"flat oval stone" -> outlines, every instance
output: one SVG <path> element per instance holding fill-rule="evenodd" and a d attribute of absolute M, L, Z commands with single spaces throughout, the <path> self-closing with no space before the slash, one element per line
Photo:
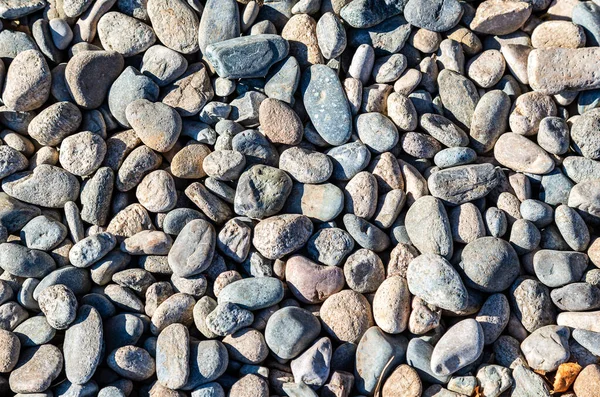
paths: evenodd
<path fill-rule="evenodd" d="M 437 140 L 449 148 L 466 146 L 469 142 L 469 138 L 465 132 L 451 121 L 441 115 L 430 113 L 426 113 L 421 116 L 420 121 L 420 127 Z"/>
<path fill-rule="evenodd" d="M 324 182 L 329 179 L 333 171 L 333 166 L 329 157 L 322 153 L 298 147 L 292 147 L 282 152 L 280 158 L 279 167 L 290 174 L 294 179 L 301 183 L 315 184 Z"/>
<path fill-rule="evenodd" d="M 584 157 L 596 160 L 600 159 L 600 142 L 593 133 L 600 125 L 600 109 L 592 109 L 574 120 L 571 127 L 571 137 L 576 151 L 584 156 Z"/>
<path fill-rule="evenodd" d="M 500 90 L 492 90 L 484 94 L 480 99 L 474 111 L 471 124 L 470 133 L 471 146 L 479 155 L 490 151 L 494 146 L 499 137 L 508 130 L 508 119 L 511 108 L 511 102 L 509 96 L 504 92 Z"/>
<path fill-rule="evenodd" d="M 429 190 L 433 196 L 451 204 L 458 205 L 484 197 L 499 183 L 497 172 L 495 168 L 491 163 L 484 164 L 464 165 L 445 169 L 435 172 L 429 177 L 428 182 Z"/>
<path fill-rule="evenodd" d="M 149 19 L 159 40 L 167 47 L 184 54 L 188 54 L 196 52 L 199 48 L 197 34 L 199 22 L 196 12 L 182 0 L 172 0 L 167 3 L 161 1 L 149 0 L 146 7 Z"/>
<path fill-rule="evenodd" d="M 147 379 L 154 375 L 156 370 L 155 361 L 145 349 L 133 346 L 125 346 L 111 352 L 108 356 L 106 361 L 109 367 L 119 375 L 126 379 L 129 379 L 135 381 L 142 381 Z"/>
<path fill-rule="evenodd" d="M 185 385 L 188 380 L 189 374 L 189 368 L 190 350 L 188 329 L 182 324 L 172 324 L 162 330 L 158 337 L 156 347 L 156 358 L 157 378 L 160 383 L 166 387 L 174 389 L 178 389 Z"/>
<path fill-rule="evenodd" d="M 41 315 L 39 316 L 31 317 L 25 320 L 13 330 L 14 334 L 19 338 L 22 347 L 29 347 L 43 345 L 53 339 L 56 334 L 56 330 L 50 326 L 46 320 L 45 316 Z"/>
<path fill-rule="evenodd" d="M 108 254 L 116 245 L 116 238 L 110 232 L 104 232 L 92 235 L 81 240 L 73 246 L 69 252 L 69 260 L 72 265 L 81 268 L 85 268 L 90 266 Z"/>
<path fill-rule="evenodd" d="M 29 205 L 11 197 L 4 192 L 0 192 L 0 224 L 6 228 L 9 233 L 17 232 L 32 219 L 41 213 L 40 209 L 37 206 Z"/>
<path fill-rule="evenodd" d="M 347 214 L 343 216 L 343 223 L 345 228 L 355 241 L 363 248 L 377 252 L 385 251 L 391 243 L 390 239 L 381 229 L 362 218 L 359 217 L 353 214 Z"/>
<path fill-rule="evenodd" d="M 467 78 L 446 68 L 439 73 L 437 80 L 439 87 L 439 91 L 444 107 L 445 115 L 462 128 L 470 128 L 473 116 L 477 103 L 480 98 L 474 83 Z"/>
<path fill-rule="evenodd" d="M 7 145 L 2 145 L 0 148 L 0 177 L 4 178 L 13 174 L 16 172 L 21 171 L 27 168 L 28 164 L 28 160 L 23 154 L 18 151 Z"/>
<path fill-rule="evenodd" d="M 455 0 L 450 1 L 444 0 L 429 1 L 425 0 L 409 0 L 404 10 L 404 16 L 409 23 L 414 26 L 436 32 L 446 32 L 458 24 L 463 14 L 463 9 L 460 3 Z"/>
<path fill-rule="evenodd" d="M 63 364 L 63 357 L 60 349 L 50 344 L 46 344 L 38 347 L 33 347 L 25 350 L 20 354 L 20 358 L 14 370 L 10 373 L 9 380 L 10 388 L 13 392 L 20 393 L 40 393 L 46 391 L 50 387 L 52 382 L 56 379 L 62 370 Z"/>
<path fill-rule="evenodd" d="M 283 359 L 290 359 L 299 355 L 319 335 L 321 328 L 321 324 L 309 311 L 298 307 L 286 307 L 276 311 L 269 319 L 265 331 L 265 340 L 271 351 L 276 357 Z"/>
<path fill-rule="evenodd" d="M 332 12 L 325 12 L 317 22 L 316 31 L 319 48 L 326 59 L 333 59 L 339 56 L 343 52 L 346 47 L 347 41 L 346 36 L 346 32 L 339 18 Z"/>
<path fill-rule="evenodd" d="M 356 130 L 361 141 L 371 150 L 376 153 L 391 151 L 398 142 L 399 138 L 398 130 L 392 121 L 381 113 L 373 112 L 361 114 L 356 118 Z"/>
<path fill-rule="evenodd" d="M 447 375 L 443 376 L 439 376 L 434 373 L 431 367 L 431 357 L 434 347 L 429 343 L 421 338 L 412 338 L 408 345 L 406 355 L 407 363 L 416 370 L 420 378 L 424 381 L 437 384 L 446 384 L 451 377 Z"/>
<path fill-rule="evenodd" d="M 421 298 L 430 304 L 451 311 L 459 311 L 465 309 L 468 303 L 468 293 L 462 281 L 458 272 L 454 269 L 450 263 L 441 256 L 429 253 L 425 253 L 412 260 L 409 265 L 407 271 L 407 276 L 408 286 L 411 293 Z"/>
<path fill-rule="evenodd" d="M 331 266 L 319 265 L 300 255 L 297 255 L 290 258 L 286 261 L 285 276 L 288 286 L 293 295 L 299 300 L 305 303 L 317 303 L 325 301 L 329 296 L 342 290 L 344 286 L 344 274 L 341 268 Z"/>
<path fill-rule="evenodd" d="M 572 283 L 560 288 L 553 289 L 551 292 L 551 297 L 553 302 L 560 310 L 572 312 L 600 309 L 600 289 L 596 286 L 589 284 L 586 282 L 580 282 L 578 283 Z"/>
<path fill-rule="evenodd" d="M 50 251 L 63 241 L 67 235 L 67 228 L 61 223 L 45 216 L 38 216 L 27 223 L 22 229 L 20 234 L 23 241 L 28 248 L 32 249 L 36 249 L 44 251 Z"/>
<path fill-rule="evenodd" d="M 319 387 L 324 385 L 329 377 L 332 352 L 333 348 L 329 338 L 324 337 L 318 340 L 297 358 L 291 361 L 290 365 L 294 378 L 306 385 L 313 387 Z"/>
<path fill-rule="evenodd" d="M 229 79 L 246 78 L 265 77 L 273 64 L 282 60 L 288 55 L 289 49 L 289 45 L 287 41 L 280 36 L 271 34 L 259 34 L 261 35 L 246 36 L 234 38 L 209 45 L 206 49 L 205 54 L 208 60 L 216 70 L 220 77 Z"/>
<path fill-rule="evenodd" d="M 450 223 L 445 208 L 440 200 L 431 196 L 425 196 L 415 201 L 407 211 L 405 222 L 407 234 L 415 247 L 422 253 L 430 253 L 443 256 L 447 258 L 452 256 L 453 247 Z"/>
<path fill-rule="evenodd" d="M 550 156 L 540 147 L 525 137 L 521 135 L 513 133 L 504 133 L 498 140 L 494 148 L 494 156 L 499 163 L 517 172 L 526 172 L 536 174 L 546 174 L 554 169 L 554 162 Z"/>
<path fill-rule="evenodd" d="M 410 311 L 410 295 L 407 282 L 403 277 L 397 275 L 388 278 L 382 282 L 375 293 L 373 301 L 373 314 L 375 322 L 385 333 L 396 334 L 403 332 L 407 327 Z"/>
<path fill-rule="evenodd" d="M 575 282 L 580 281 L 584 271 L 588 263 L 588 259 L 587 255 L 577 252 L 546 250 L 539 250 L 534 256 L 533 260 L 535 273 L 541 282 L 550 287 L 558 287 Z"/>
<path fill-rule="evenodd" d="M 461 262 L 460 267 L 468 286 L 486 292 L 500 292 L 508 288 L 518 276 L 520 272 L 520 266 L 519 259 L 516 252 L 510 244 L 504 240 L 494 237 L 482 237 L 466 245 L 461 254 Z"/>
<path fill-rule="evenodd" d="M 304 105 L 313 125 L 320 136 L 328 143 L 332 145 L 338 146 L 347 142 L 351 135 L 352 123 L 349 105 L 340 82 L 333 70 L 327 66 L 323 65 L 314 65 L 307 68 L 302 77 L 301 84 L 301 89 Z"/>
<path fill-rule="evenodd" d="M 475 15 L 470 24 L 470 28 L 476 32 L 493 35 L 505 35 L 513 32 L 517 30 L 524 24 L 531 14 L 533 8 L 530 3 L 524 1 L 506 2 L 502 0 L 487 0 L 477 7 Z"/>
<path fill-rule="evenodd" d="M 76 177 L 70 173 L 58 167 L 50 165 L 42 164 L 37 167 L 32 171 L 26 171 L 14 174 L 2 180 L 2 188 L 4 192 L 13 197 L 24 202 L 45 207 L 58 208 L 63 208 L 66 202 L 78 200 L 80 185 Z"/>
<path fill-rule="evenodd" d="M 431 358 L 431 368 L 436 375 L 448 375 L 452 374 L 477 360 L 483 351 L 484 343 L 484 336 L 483 331 L 478 322 L 473 319 L 466 319 L 459 322 L 449 329 L 441 338 L 435 346 Z"/>
<path fill-rule="evenodd" d="M 81 384 L 85 383 L 91 379 L 100 363 L 104 347 L 104 335 L 102 325 L 102 320 L 97 310 L 92 307 L 87 305 L 83 305 L 79 309 L 74 322 L 65 332 L 65 340 L 63 346 L 65 369 L 66 375 L 70 382 L 77 384 Z"/>
<path fill-rule="evenodd" d="M 30 277 L 43 278 L 57 267 L 51 255 L 36 249 L 32 249 L 13 243 L 2 243 L 0 246 L 0 262 L 3 269 L 14 276 L 23 277 Z"/>
<path fill-rule="evenodd" d="M 365 0 L 361 0 L 345 5 L 340 11 L 340 16 L 351 26 L 355 28 L 367 28 L 376 25 L 381 22 L 390 17 L 402 13 L 403 10 L 408 0 L 398 0 L 386 2 L 384 1 L 378 1 L 374 3 Z"/>
<path fill-rule="evenodd" d="M 229 363 L 229 359 L 227 350 L 223 343 L 217 340 L 211 340 L 197 341 L 192 339 L 190 345 L 190 367 L 188 381 L 181 389 L 186 390 L 194 389 L 193 394 L 198 390 L 213 384 L 206 382 L 211 382 L 219 378 L 226 370 Z M 224 394 L 215 396 L 214 397 L 224 397 Z M 203 385 L 199 389 L 197 385 Z M 207 397 L 213 397 L 210 393 Z M 224 339 L 231 338 L 230 335 Z M 201 393 L 200 397 L 205 397 Z"/>
<path fill-rule="evenodd" d="M 208 268 L 212 262 L 216 243 L 216 233 L 213 226 L 208 222 L 202 219 L 197 219 L 191 221 L 184 226 L 177 237 L 169 253 L 168 257 L 169 265 L 175 274 L 184 277 L 195 275 L 200 273 Z"/>
<path fill-rule="evenodd" d="M 65 72 L 65 78 L 67 87 L 76 104 L 86 109 L 93 109 L 99 107 L 103 102 L 112 83 L 117 79 L 124 67 L 124 60 L 122 55 L 113 51 L 84 51 L 76 54 L 71 58 L 66 67 Z"/>
<path fill-rule="evenodd" d="M 281 36 L 289 42 L 290 48 L 290 54 L 296 58 L 301 68 L 303 69 L 314 64 L 323 64 L 324 60 L 318 44 L 316 30 L 317 26 L 316 22 L 310 15 L 304 14 L 298 14 L 292 16 L 281 31 Z"/>
<path fill-rule="evenodd" d="M 238 5 L 234 0 L 227 0 L 223 1 L 217 0 L 207 0 L 202 14 L 198 31 L 198 39 L 199 47 L 202 53 L 206 53 L 207 48 L 210 44 L 222 42 L 240 36 L 240 21 Z"/>
<path fill-rule="evenodd" d="M 263 309 L 277 304 L 283 299 L 284 291 L 282 282 L 276 278 L 272 277 L 251 277 L 232 282 L 226 286 L 219 292 L 218 299 L 219 303 L 224 303 L 228 302 L 233 303 L 247 310 L 253 310 Z"/>
<path fill-rule="evenodd" d="M 355 382 L 358 393 L 370 394 L 374 392 L 380 380 L 386 377 L 392 368 L 404 361 L 408 342 L 404 336 L 394 335 L 387 335 L 382 330 L 375 326 L 368 329 L 359 341 L 356 352 Z"/>

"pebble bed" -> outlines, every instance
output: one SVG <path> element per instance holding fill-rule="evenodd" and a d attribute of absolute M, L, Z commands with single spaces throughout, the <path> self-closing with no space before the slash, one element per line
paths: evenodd
<path fill-rule="evenodd" d="M 43 397 L 600 397 L 600 0 L 0 0 L 0 396 Z"/>

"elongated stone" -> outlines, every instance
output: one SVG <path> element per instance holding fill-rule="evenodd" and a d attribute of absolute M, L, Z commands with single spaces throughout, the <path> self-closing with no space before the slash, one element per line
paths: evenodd
<path fill-rule="evenodd" d="M 208 0 L 205 5 L 200 22 L 198 33 L 198 41 L 200 49 L 204 54 L 209 45 L 234 38 L 240 36 L 240 22 L 238 5 L 235 0 Z"/>
<path fill-rule="evenodd" d="M 335 72 L 327 66 L 323 65 L 313 65 L 304 72 L 301 82 L 301 89 L 304 105 L 313 125 L 321 137 L 328 143 L 332 145 L 338 146 L 347 142 L 350 137 L 352 129 L 352 122 L 350 110 L 343 88 Z"/>
<path fill-rule="evenodd" d="M 498 175 L 495 168 L 492 164 L 477 164 L 454 167 L 438 171 L 432 174 L 428 180 L 428 187 L 432 195 L 450 204 L 458 205 L 484 197 L 499 183 Z"/>
<path fill-rule="evenodd" d="M 430 253 L 443 256 L 449 258 L 452 256 L 453 246 L 450 224 L 445 208 L 440 200 L 431 196 L 424 196 L 413 203 L 407 212 L 405 221 L 406 231 L 414 246 L 422 253 Z"/>
<path fill-rule="evenodd" d="M 554 169 L 554 162 L 550 156 L 539 146 L 525 137 L 521 135 L 513 133 L 504 133 L 498 140 L 494 149 L 494 156 L 499 163 L 517 172 L 526 172 L 536 174 L 546 174 L 550 172 Z"/>
<path fill-rule="evenodd" d="M 528 59 L 528 69 L 529 83 L 534 90 L 543 92 L 547 94 L 555 94 L 567 90 L 588 90 L 600 87 L 600 46 L 574 49 L 566 48 L 550 48 L 536 49 L 531 52 Z"/>
<path fill-rule="evenodd" d="M 273 64 L 282 60 L 288 55 L 289 49 L 289 45 L 287 41 L 278 35 L 268 34 L 261 34 L 234 38 L 209 45 L 206 49 L 205 54 L 208 60 L 216 70 L 220 77 L 231 79 L 265 77 Z"/>

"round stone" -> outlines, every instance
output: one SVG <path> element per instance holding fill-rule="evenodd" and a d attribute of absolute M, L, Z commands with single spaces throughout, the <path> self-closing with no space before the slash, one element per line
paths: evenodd
<path fill-rule="evenodd" d="M 91 174 L 99 168 L 106 154 L 107 149 L 105 141 L 98 135 L 88 131 L 84 131 L 65 138 L 60 145 L 59 158 L 60 163 L 63 168 L 75 175 L 82 176 L 86 176 Z"/>
<path fill-rule="evenodd" d="M 317 337 L 321 330 L 321 326 L 318 320 L 307 310 L 296 307 L 286 307 L 276 311 L 269 319 L 265 331 L 265 339 L 268 346 L 272 353 L 277 357 L 281 359 L 290 359 L 297 356 L 308 347 L 313 340 Z"/>
<path fill-rule="evenodd" d="M 337 341 L 357 343 L 361 339 L 363 335 L 373 324 L 371 305 L 363 295 L 352 290 L 343 290 L 327 298 L 323 304 L 320 311 L 320 315 L 326 331 Z"/>

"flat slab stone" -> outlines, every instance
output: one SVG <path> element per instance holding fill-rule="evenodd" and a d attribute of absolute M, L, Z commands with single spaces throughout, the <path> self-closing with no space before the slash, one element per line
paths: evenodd
<path fill-rule="evenodd" d="M 262 34 L 258 35 L 248 36 L 234 38 L 210 45 L 206 49 L 206 57 L 216 70 L 220 77 L 232 79 L 265 77 L 273 64 L 282 60 L 288 55 L 289 49 L 289 45 L 287 41 L 280 36 L 272 34 Z"/>
<path fill-rule="evenodd" d="M 301 90 L 305 108 L 315 128 L 321 137 L 328 143 L 335 146 L 338 146 L 348 141 L 350 137 L 352 129 L 352 120 L 349 106 L 342 86 L 335 72 L 327 66 L 323 65 L 313 65 L 304 72 L 301 82 Z"/>
<path fill-rule="evenodd" d="M 546 48 L 533 50 L 529 55 L 528 62 L 528 71 L 529 83 L 534 90 L 550 94 L 555 94 L 567 90 L 590 90 L 600 87 L 600 46 L 574 49 L 566 48 Z"/>

